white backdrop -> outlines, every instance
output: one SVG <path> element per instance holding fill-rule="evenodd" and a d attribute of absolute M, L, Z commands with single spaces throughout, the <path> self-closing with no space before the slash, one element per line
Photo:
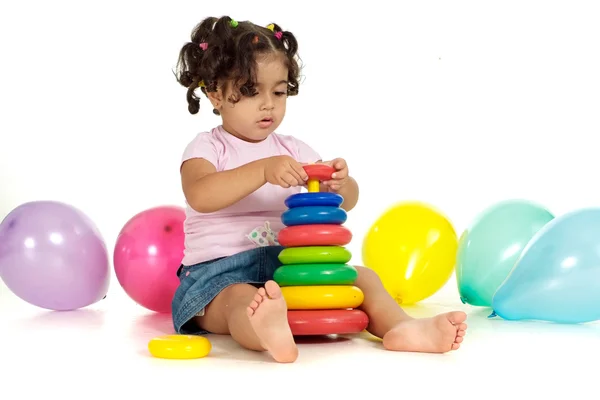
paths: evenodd
<path fill-rule="evenodd" d="M 599 162 L 595 143 L 600 126 L 600 67 L 598 11 L 592 2 L 475 1 L 365 2 L 319 2 L 318 7 L 307 2 L 237 1 L 56 1 L 4 2 L 0 16 L 1 61 L 0 66 L 0 219 L 23 202 L 50 198 L 70 203 L 85 211 L 99 226 L 111 251 L 120 228 L 134 213 L 161 204 L 183 205 L 178 172 L 182 149 L 195 134 L 220 122 L 203 99 L 199 116 L 188 115 L 184 88 L 177 84 L 172 73 L 180 49 L 196 23 L 208 15 L 225 15 L 266 25 L 274 21 L 297 35 L 304 66 L 300 95 L 289 100 L 289 114 L 278 132 L 297 135 L 322 153 L 325 158 L 344 157 L 361 186 L 361 199 L 346 225 L 354 231 L 353 263 L 361 263 L 360 246 L 367 229 L 390 204 L 407 199 L 423 200 L 437 206 L 451 218 L 459 234 L 482 209 L 498 201 L 516 197 L 539 201 L 556 214 L 597 203 Z M 114 278 L 109 293 L 121 292 Z"/>

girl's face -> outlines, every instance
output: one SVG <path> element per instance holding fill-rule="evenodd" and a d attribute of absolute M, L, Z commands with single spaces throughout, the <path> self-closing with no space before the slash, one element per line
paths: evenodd
<path fill-rule="evenodd" d="M 263 57 L 257 60 L 257 75 L 256 88 L 257 94 L 253 96 L 239 96 L 239 101 L 233 104 L 227 101 L 232 92 L 229 84 L 224 94 L 220 90 L 216 93 L 215 100 L 211 99 L 213 106 L 219 110 L 223 121 L 223 127 L 231 134 L 243 140 L 254 142 L 260 142 L 266 138 L 279 127 L 285 115 L 287 98 L 287 82 L 288 70 L 285 65 L 283 55 L 278 54 Z"/>

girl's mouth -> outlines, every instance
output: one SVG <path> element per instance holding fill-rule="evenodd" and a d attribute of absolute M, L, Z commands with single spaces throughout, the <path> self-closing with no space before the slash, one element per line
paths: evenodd
<path fill-rule="evenodd" d="M 270 117 L 266 117 L 262 119 L 258 122 L 258 123 L 261 128 L 267 128 L 272 125 L 273 121 L 274 120 Z"/>

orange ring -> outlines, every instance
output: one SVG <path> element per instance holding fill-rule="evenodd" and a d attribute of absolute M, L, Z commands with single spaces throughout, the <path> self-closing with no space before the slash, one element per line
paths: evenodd
<path fill-rule="evenodd" d="M 279 243 L 285 247 L 316 246 L 344 246 L 350 243 L 352 239 L 352 233 L 345 227 L 340 225 L 322 224 L 317 224 L 313 225 L 303 225 L 289 226 L 283 229 L 279 232 L 278 239 Z"/>

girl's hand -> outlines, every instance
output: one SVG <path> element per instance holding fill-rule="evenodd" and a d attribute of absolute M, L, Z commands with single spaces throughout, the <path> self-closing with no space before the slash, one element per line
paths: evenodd
<path fill-rule="evenodd" d="M 308 178 L 308 176 L 302 165 L 293 158 L 289 156 L 275 156 L 264 159 L 264 175 L 267 182 L 284 188 L 288 188 L 298 186 L 303 186 Z"/>
<path fill-rule="evenodd" d="M 342 158 L 337 158 L 330 161 L 322 162 L 336 169 L 336 172 L 332 176 L 332 180 L 322 182 L 322 184 L 329 188 L 331 190 L 336 192 L 343 188 L 348 181 L 349 173 L 348 167 L 346 161 Z"/>

